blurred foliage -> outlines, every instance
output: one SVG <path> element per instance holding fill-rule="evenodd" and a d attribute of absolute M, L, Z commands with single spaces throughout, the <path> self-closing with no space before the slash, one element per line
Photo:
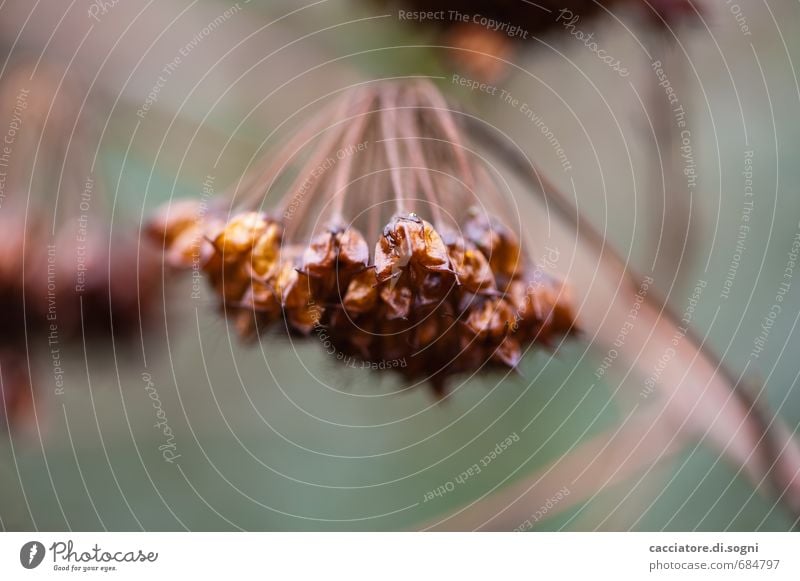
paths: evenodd
<path fill-rule="evenodd" d="M 361 370 L 342 369 L 314 344 L 293 345 L 285 339 L 265 338 L 260 347 L 238 347 L 207 299 L 189 301 L 191 280 L 170 291 L 167 325 L 146 338 L 146 360 L 109 345 L 84 351 L 76 345 L 65 363 L 67 382 L 64 396 L 54 396 L 46 354 L 35 348 L 34 370 L 42 389 L 36 403 L 39 426 L 0 440 L 0 518 L 5 529 L 144 529 L 391 530 L 415 527 L 547 465 L 577 443 L 614 426 L 623 413 L 610 385 L 594 382 L 595 361 L 584 357 L 581 344 L 560 349 L 556 358 L 537 353 L 526 360 L 520 377 L 471 379 L 443 403 L 435 404 L 425 390 L 396 394 L 393 379 Z M 704 252 L 717 237 L 706 273 L 701 259 L 688 267 L 686 280 L 709 279 L 709 288 L 719 288 L 726 272 L 741 213 L 741 161 L 743 147 L 737 97 L 745 103 L 750 144 L 757 152 L 758 207 L 737 278 L 754 284 L 738 284 L 719 314 L 714 301 L 702 301 L 695 322 L 702 331 L 714 323 L 709 339 L 734 367 L 742 368 L 761 320 L 772 302 L 800 214 L 798 195 L 800 133 L 795 80 L 767 15 L 753 10 L 759 53 L 771 99 L 768 110 L 761 79 L 738 80 L 739 96 L 719 74 L 719 61 L 700 40 L 689 43 L 704 85 L 692 89 L 692 99 L 706 98 L 713 108 L 694 120 L 703 185 L 710 196 L 695 200 L 697 214 L 708 228 L 701 227 Z M 139 220 L 141 213 L 168 199 L 199 195 L 205 177 L 213 173 L 218 190 L 237 178 L 267 133 L 286 118 L 284 104 L 237 127 L 256 96 L 233 92 L 200 125 L 190 106 L 175 119 L 170 109 L 158 108 L 141 125 L 134 119 L 135 104 L 124 102 L 111 119 L 102 158 L 111 183 L 119 183 L 117 220 Z M 786 530 L 792 523 L 702 445 L 689 449 L 642 479 L 611 487 L 584 503 L 538 523 L 537 530 L 616 528 L 687 530 Z M 430 48 L 385 48 L 430 43 L 432 36 L 386 20 L 335 28 L 303 41 L 321 60 L 363 52 L 342 62 L 365 77 L 405 74 L 442 75 L 448 70 Z M 793 427 L 800 423 L 796 354 L 800 349 L 794 317 L 784 317 L 774 328 L 758 366 L 767 381 L 770 402 Z M 280 22 L 289 37 L 374 13 L 362 3 L 331 1 Z M 423 503 L 424 495 L 471 466 L 499 442 L 515 431 L 521 438 L 478 476 L 440 498 Z M 497 102 L 474 95 L 458 95 L 547 159 L 546 147 Z M 158 448 L 163 441 L 141 376 L 150 372 L 176 438 L 180 462 L 165 463 Z M 581 201 L 597 210 L 598 220 L 616 205 L 630 207 L 630 188 L 618 187 L 620 176 L 611 176 L 606 199 Z M 253 2 L 247 20 L 269 22 L 294 4 L 287 2 Z M 792 58 L 800 58 L 797 10 L 787 11 L 784 36 Z M 509 79 L 510 90 L 547 102 L 547 94 L 527 77 Z M 558 65 L 534 54 L 524 63 L 552 81 L 558 74 Z M 622 247 L 646 235 L 640 222 L 636 230 L 611 228 L 613 241 Z M 746 55 L 750 48 L 736 44 L 735 31 L 724 27 L 717 31 L 730 55 Z M 800 292 L 794 287 L 784 304 L 784 313 L 800 313 Z M 212 169 L 213 159 L 230 137 L 231 142 L 219 167 Z M 680 310 L 690 288 L 676 290 L 673 301 Z M 616 50 L 632 50 L 630 45 L 609 38 Z M 610 221 L 630 218 L 623 210 Z M 291 63 L 290 49 L 279 57 Z"/>

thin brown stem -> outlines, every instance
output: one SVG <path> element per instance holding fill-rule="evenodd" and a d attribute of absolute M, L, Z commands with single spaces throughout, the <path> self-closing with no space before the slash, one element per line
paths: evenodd
<path fill-rule="evenodd" d="M 423 139 L 417 119 L 417 110 L 410 107 L 404 107 L 399 110 L 398 123 L 411 164 L 415 166 L 413 174 L 422 191 L 428 200 L 436 228 L 440 229 L 445 226 L 442 216 L 441 203 L 436 189 L 431 178 L 431 164 L 423 149 L 424 144 L 419 140 Z"/>
<path fill-rule="evenodd" d="M 352 172 L 356 151 L 344 152 L 344 157 L 340 161 L 334 179 L 333 195 L 335 196 L 332 211 L 332 223 L 339 223 L 343 222 L 343 207 Z M 350 117 L 355 119 L 346 132 L 341 143 L 342 149 L 355 146 L 362 141 L 365 129 L 372 114 L 369 110 L 374 101 L 374 95 L 372 91 L 368 91 L 362 98 Z"/>
<path fill-rule="evenodd" d="M 329 127 L 309 160 L 305 163 L 289 188 L 279 202 L 276 208 L 276 214 L 285 218 L 286 224 L 285 234 L 287 240 L 291 240 L 298 230 L 311 206 L 311 202 L 323 181 L 324 176 L 314 175 L 318 170 L 328 160 L 331 149 L 340 141 L 346 126 L 346 120 L 342 120 Z M 295 204 L 295 209 L 290 213 L 291 204 Z"/>
<path fill-rule="evenodd" d="M 430 82 L 420 83 L 420 92 L 423 98 L 428 101 L 434 112 L 434 119 L 452 145 L 460 172 L 468 188 L 475 189 L 475 179 L 472 167 L 465 153 L 465 148 L 461 137 L 461 133 L 457 126 L 447 103 L 437 89 Z"/>
<path fill-rule="evenodd" d="M 396 87 L 389 85 L 381 91 L 381 108 L 380 115 L 382 135 L 382 140 L 389 165 L 389 170 L 394 194 L 397 214 L 407 214 L 407 204 L 406 193 L 403 183 L 402 168 L 399 150 L 397 142 L 396 101 Z"/>
<path fill-rule="evenodd" d="M 236 206 L 237 209 L 251 209 L 260 205 L 263 198 L 278 177 L 305 147 L 311 141 L 330 124 L 332 118 L 329 110 L 325 109 L 316 115 L 307 123 L 302 125 L 286 144 L 273 156 L 265 156 L 264 160 L 268 163 L 258 165 L 253 168 L 238 182 L 234 184 L 219 196 L 220 200 L 233 199 L 239 192 L 242 199 Z"/>

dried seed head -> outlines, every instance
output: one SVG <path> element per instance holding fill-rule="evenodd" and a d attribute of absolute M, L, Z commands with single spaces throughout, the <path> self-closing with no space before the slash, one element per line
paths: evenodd
<path fill-rule="evenodd" d="M 300 170 L 297 179 L 306 192 L 301 205 L 292 195 L 298 187 L 292 187 L 269 215 L 249 209 L 264 205 L 265 183 L 254 179 L 251 190 L 236 193 L 250 202 L 240 205 L 224 225 L 208 226 L 218 215 L 211 211 L 200 224 L 175 219 L 168 228 L 156 220 L 153 230 L 180 234 L 162 236 L 168 253 L 179 252 L 177 263 L 185 262 L 187 243 L 182 240 L 198 227 L 207 233 L 200 242 L 203 268 L 224 310 L 233 316 L 236 331 L 248 341 L 282 320 L 291 333 L 304 337 L 321 327 L 337 352 L 390 368 L 415 381 L 429 380 L 437 394 L 442 394 L 449 376 L 495 368 L 515 368 L 532 343 L 548 344 L 556 334 L 571 333 L 575 316 L 561 284 L 533 268 L 516 235 L 501 221 L 475 210 L 471 192 L 483 192 L 492 206 L 504 208 L 505 201 L 485 170 L 466 157 L 462 136 L 441 95 L 429 83 L 380 83 L 345 97 L 330 113 L 331 132 Z M 329 176 L 319 176 L 319 160 L 336 159 L 342 145 L 370 142 L 365 136 L 381 137 L 371 155 L 340 161 Z M 331 208 L 329 226 L 315 232 L 315 221 L 306 218 L 311 207 Z M 375 183 L 350 179 L 354 171 L 376 176 Z M 455 187 L 447 175 L 460 175 L 468 187 Z M 261 167 L 253 169 L 261 177 L 277 178 Z M 329 177 L 333 185 L 329 190 L 321 183 Z M 443 208 L 455 219 L 445 222 Z M 283 216 L 282 222 L 268 216 Z"/>
<path fill-rule="evenodd" d="M 365 268 L 353 277 L 348 286 L 343 301 L 343 307 L 349 314 L 353 316 L 370 312 L 374 307 L 378 298 L 378 292 L 376 286 L 376 278 L 373 270 Z"/>

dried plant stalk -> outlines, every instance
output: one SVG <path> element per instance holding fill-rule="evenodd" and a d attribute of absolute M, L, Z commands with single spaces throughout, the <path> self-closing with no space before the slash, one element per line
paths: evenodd
<path fill-rule="evenodd" d="M 765 413 L 762 406 L 754 401 L 742 378 L 729 371 L 695 332 L 680 323 L 681 318 L 651 290 L 646 294 L 635 325 L 630 331 L 624 346 L 618 348 L 620 367 L 636 372 L 642 379 L 648 378 L 656 367 L 660 369 L 658 381 L 654 383 L 657 409 L 671 420 L 675 430 L 711 444 L 745 473 L 757 489 L 770 489 L 796 519 L 800 513 L 800 450 L 795 433 L 785 426 L 779 417 Z M 581 216 L 566 194 L 549 182 L 531 160 L 474 117 L 464 116 L 472 136 L 499 154 L 576 236 L 584 261 L 573 272 L 602 273 L 602 280 L 571 281 L 575 289 L 589 289 L 578 316 L 581 327 L 596 346 L 605 351 L 615 346 L 620 324 L 633 304 L 641 297 L 642 282 L 587 220 Z M 675 351 L 668 365 L 660 367 L 659 362 L 668 348 Z"/>
<path fill-rule="evenodd" d="M 684 438 L 675 437 L 674 427 L 665 415 L 643 413 L 632 417 L 621 426 L 602 433 L 579 445 L 554 462 L 499 491 L 481 498 L 447 515 L 433 520 L 421 528 L 427 530 L 469 531 L 476 530 L 529 530 L 542 520 L 553 517 L 594 497 L 603 491 L 637 476 L 675 455 L 685 444 Z"/>

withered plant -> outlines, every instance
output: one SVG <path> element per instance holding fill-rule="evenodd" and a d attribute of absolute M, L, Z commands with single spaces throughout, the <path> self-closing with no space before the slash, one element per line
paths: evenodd
<path fill-rule="evenodd" d="M 569 197 L 549 183 L 535 164 L 488 125 L 450 105 L 430 82 L 404 81 L 364 83 L 321 112 L 208 207 L 187 199 L 166 204 L 149 223 L 149 235 L 163 248 L 167 262 L 177 269 L 203 268 L 222 311 L 242 338 L 249 341 L 268 331 L 308 338 L 321 328 L 340 352 L 403 374 L 413 385 L 428 382 L 441 397 L 451 377 L 516 368 L 526 352 L 581 332 L 600 353 L 615 347 L 621 374 L 648 376 L 667 348 L 673 350 L 671 364 L 662 369 L 649 404 L 637 414 L 644 429 L 629 456 L 642 463 L 666 453 L 687 437 L 711 442 L 759 487 L 768 487 L 794 511 L 800 510 L 800 448 L 777 418 L 767 421 L 763 406 L 741 383 L 659 299 L 656 289 L 642 297 L 640 282 L 615 252 L 574 207 Z M 492 159 L 511 169 L 542 202 L 548 214 L 565 226 L 578 244 L 568 286 L 532 260 L 530 223 L 500 183 Z M 519 501 L 518 487 L 468 513 L 499 518 L 497 503 Z M 624 345 L 618 343 L 619 326 L 638 299 L 643 301 Z M 461 521 L 458 512 L 451 522 L 458 528 L 471 525 Z M 496 520 L 500 528 L 512 527 L 513 519 Z M 654 442 L 657 446 L 636 454 L 641 444 Z"/>
<path fill-rule="evenodd" d="M 429 83 L 377 83 L 350 92 L 286 146 L 282 156 L 267 159 L 230 197 L 228 209 L 217 203 L 203 218 L 193 203 L 168 204 L 150 224 L 150 234 L 165 247 L 168 262 L 180 268 L 191 268 L 199 258 L 225 314 L 234 320 L 239 335 L 246 340 L 275 327 L 303 337 L 322 327 L 340 353 L 391 368 L 418 382 L 429 381 L 437 393 L 443 393 L 447 377 L 501 367 L 515 369 L 524 353 L 534 345 L 549 345 L 555 337 L 572 332 L 574 315 L 567 287 L 532 263 L 531 255 L 512 228 L 513 211 L 485 167 L 469 159 L 461 134 L 440 93 Z M 312 149 L 277 202 L 269 205 L 265 197 L 288 174 L 299 149 Z M 312 148 L 304 147 L 310 138 L 315 142 Z"/>

